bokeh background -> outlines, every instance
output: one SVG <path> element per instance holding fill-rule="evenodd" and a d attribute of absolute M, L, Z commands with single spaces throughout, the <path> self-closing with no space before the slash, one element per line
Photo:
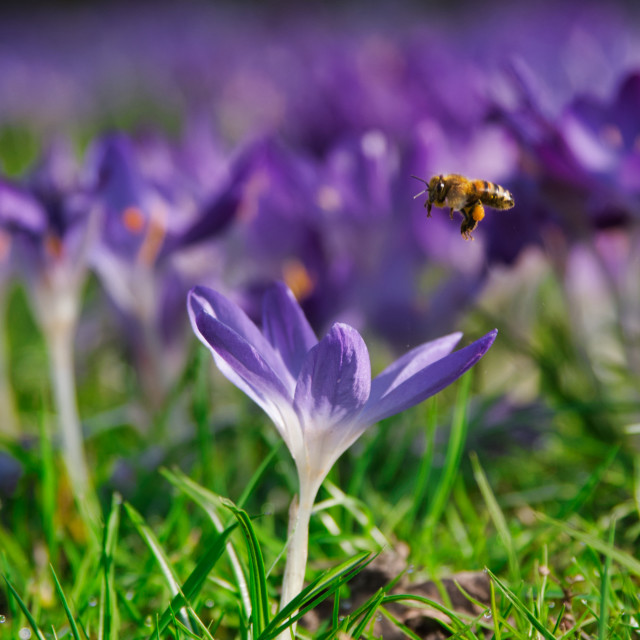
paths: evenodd
<path fill-rule="evenodd" d="M 27 3 L 0 14 L 0 308 L 3 325 L 0 480 L 5 497 L 15 500 L 36 483 L 35 449 L 44 411 L 55 421 L 44 327 L 71 307 L 78 406 L 98 488 L 148 500 L 153 470 L 162 464 L 220 463 L 225 448 L 207 444 L 207 436 L 256 419 L 222 379 L 214 379 L 188 325 L 185 297 L 190 286 L 203 283 L 224 291 L 257 318 L 262 291 L 273 279 L 287 282 L 320 335 L 337 319 L 354 324 L 374 346 L 378 371 L 396 355 L 426 340 L 461 328 L 468 342 L 496 326 L 501 335 L 475 376 L 470 445 L 492 456 L 522 455 L 522 474 L 505 482 L 514 491 L 536 488 L 546 473 L 558 475 L 558 487 L 588 475 L 610 447 L 620 445 L 619 471 L 632 473 L 636 452 L 640 358 L 640 23 L 636 3 L 562 2 L 541 3 L 108 3 Z M 513 192 L 517 206 L 509 212 L 489 212 L 469 243 L 460 237 L 459 222 L 438 209 L 427 219 L 413 174 L 424 177 L 449 171 L 496 182 Z M 205 433 L 193 426 L 201 374 L 212 404 Z M 230 494 L 241 492 L 240 472 L 228 488 Z M 236 465 L 250 469 L 259 451 Z M 7 523 L 20 514 L 4 509 Z"/>

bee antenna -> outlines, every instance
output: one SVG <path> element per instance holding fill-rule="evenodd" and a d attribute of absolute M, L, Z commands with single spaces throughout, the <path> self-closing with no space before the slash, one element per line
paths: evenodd
<path fill-rule="evenodd" d="M 423 190 L 414 196 L 414 200 L 415 199 L 428 192 L 428 187 L 429 183 L 426 180 L 415 175 L 410 176 L 416 179 L 417 179 L 427 185 L 427 188 Z"/>

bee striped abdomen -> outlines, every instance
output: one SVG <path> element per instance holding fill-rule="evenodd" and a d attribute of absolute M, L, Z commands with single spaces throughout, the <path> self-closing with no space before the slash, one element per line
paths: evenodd
<path fill-rule="evenodd" d="M 478 193 L 480 201 L 484 204 L 495 209 L 504 210 L 514 207 L 514 199 L 511 193 L 500 185 L 484 180 L 474 180 L 474 186 Z"/>

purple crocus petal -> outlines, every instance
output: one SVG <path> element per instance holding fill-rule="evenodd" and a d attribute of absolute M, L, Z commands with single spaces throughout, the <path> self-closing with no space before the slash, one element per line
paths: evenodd
<path fill-rule="evenodd" d="M 483 356 L 493 343 L 498 331 L 494 330 L 470 345 L 446 356 L 420 370 L 399 384 L 390 386 L 387 392 L 381 396 L 371 398 L 360 417 L 361 421 L 367 424 L 371 424 L 402 411 L 419 403 L 438 392 L 453 382 L 468 370 Z"/>
<path fill-rule="evenodd" d="M 202 309 L 193 318 L 193 327 L 201 341 L 209 348 L 219 369 L 228 379 L 257 403 L 271 418 L 289 445 L 290 441 L 287 433 L 292 424 L 291 398 L 284 384 L 255 347 L 233 329 Z"/>
<path fill-rule="evenodd" d="M 238 157 L 231 168 L 229 176 L 213 196 L 209 197 L 207 201 L 202 207 L 198 215 L 186 228 L 176 232 L 170 231 L 161 250 L 161 258 L 176 250 L 197 244 L 209 239 L 225 230 L 238 212 L 244 196 L 247 179 L 251 173 L 253 161 L 251 148 Z"/>
<path fill-rule="evenodd" d="M 106 137 L 98 142 L 91 153 L 91 163 L 88 171 L 96 174 L 90 178 L 98 185 L 98 191 L 106 211 L 102 241 L 109 249 L 120 257 L 132 262 L 136 260 L 147 235 L 149 225 L 148 194 L 146 190 L 135 159 L 135 152 L 132 142 L 123 135 Z"/>
<path fill-rule="evenodd" d="M 47 224 L 47 216 L 43 207 L 33 196 L 19 188 L 3 180 L 0 180 L 0 225 L 10 230 L 16 230 L 25 231 L 36 234 L 42 233 L 45 229 Z"/>
<path fill-rule="evenodd" d="M 188 308 L 193 326 L 198 313 L 203 312 L 215 318 L 238 334 L 248 343 L 254 346 L 264 359 L 288 388 L 291 396 L 293 395 L 295 380 L 278 354 L 256 326 L 240 307 L 216 291 L 207 287 L 197 286 L 191 290 L 188 296 Z"/>
<path fill-rule="evenodd" d="M 266 292 L 263 301 L 263 333 L 280 356 L 294 378 L 297 378 L 301 370 L 303 362 L 307 354 L 318 342 L 316 337 L 310 325 L 291 291 L 282 283 L 277 283 Z"/>
<path fill-rule="evenodd" d="M 313 429 L 324 430 L 344 426 L 356 418 L 369 397 L 371 382 L 370 360 L 367 348 L 360 334 L 347 324 L 335 323 L 325 337 L 309 351 L 302 366 L 295 389 L 294 406 L 304 422 L 305 438 Z"/>
<path fill-rule="evenodd" d="M 423 369 L 450 354 L 462 337 L 462 333 L 456 332 L 451 334 L 423 344 L 406 353 L 383 371 L 372 382 L 368 404 L 372 405 Z"/>

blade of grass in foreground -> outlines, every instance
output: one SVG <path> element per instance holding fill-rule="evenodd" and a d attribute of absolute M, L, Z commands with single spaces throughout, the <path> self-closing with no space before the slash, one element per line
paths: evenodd
<path fill-rule="evenodd" d="M 231 501 L 225 498 L 221 498 L 221 503 L 233 513 L 244 536 L 248 551 L 249 571 L 249 595 L 250 593 L 254 637 L 258 637 L 269 623 L 268 587 L 266 581 L 266 573 L 262 553 L 248 514 L 243 510 L 239 508 Z"/>
<path fill-rule="evenodd" d="M 487 569 L 488 574 L 503 594 L 520 614 L 522 614 L 529 622 L 542 636 L 548 640 L 555 640 L 554 636 L 533 614 L 512 591 L 497 578 L 491 571 Z"/>
<path fill-rule="evenodd" d="M 455 481 L 462 457 L 467 427 L 466 411 L 472 377 L 470 371 L 460 378 L 459 389 L 454 411 L 450 436 L 443 470 L 427 512 L 425 523 L 426 529 L 432 531 L 439 520 L 445 508 Z"/>
<path fill-rule="evenodd" d="M 598 627 L 598 636 L 599 640 L 605 640 L 607 633 L 607 620 L 609 608 L 609 593 L 610 582 L 609 577 L 611 565 L 611 556 L 605 556 L 604 563 L 601 574 L 601 586 L 600 613 Z M 615 532 L 615 526 L 616 522 L 614 518 L 611 524 L 608 543 L 612 548 L 614 544 Z"/>
<path fill-rule="evenodd" d="M 74 640 L 81 640 L 78 628 L 74 617 L 71 611 L 67 600 L 54 569 L 51 564 L 50 567 L 52 573 L 57 594 L 61 601 L 67 617 Z"/>
<path fill-rule="evenodd" d="M 125 503 L 125 509 L 130 519 L 140 535 L 146 543 L 159 566 L 171 593 L 172 597 L 180 596 L 180 587 L 178 579 L 172 568 L 167 555 L 159 541 L 137 510 L 129 504 Z M 182 607 L 179 612 L 183 622 L 187 628 L 190 628 L 187 612 Z"/>
<path fill-rule="evenodd" d="M 116 547 L 120 516 L 120 506 L 122 502 L 121 496 L 117 493 L 112 496 L 111 509 L 104 534 L 102 557 L 102 577 L 99 616 L 99 640 L 118 640 L 119 634 L 119 618 L 117 606 L 117 599 L 114 581 L 114 555 Z"/>
<path fill-rule="evenodd" d="M 196 566 L 179 591 L 178 595 L 174 596 L 168 606 L 163 613 L 156 627 L 158 635 L 164 632 L 172 619 L 172 612 L 188 605 L 188 601 L 197 595 L 210 572 L 224 552 L 226 543 L 229 535 L 237 526 L 236 522 L 228 527 L 220 534 L 216 534 L 211 544 L 205 545 L 207 550 L 203 557 L 199 560 Z M 156 634 L 155 630 L 148 640 L 153 640 Z"/>
<path fill-rule="evenodd" d="M 168 481 L 198 504 L 208 515 L 219 534 L 224 530 L 224 526 L 217 510 L 223 505 L 219 496 L 198 484 L 185 475 L 178 469 L 171 471 L 164 469 L 160 471 Z M 242 599 L 246 619 L 251 617 L 252 605 L 246 578 L 240 561 L 232 543 L 228 540 L 226 548 L 235 578 L 237 587 Z"/>
<path fill-rule="evenodd" d="M 44 636 L 40 630 L 36 622 L 26 605 L 22 600 L 10 581 L 4 575 L 5 582 L 6 582 L 11 594 L 15 599 L 30 625 L 35 635 L 38 640 L 45 640 Z"/>
<path fill-rule="evenodd" d="M 363 553 L 354 558 L 326 572 L 313 581 L 306 587 L 282 609 L 274 617 L 257 640 L 271 640 L 289 628 L 309 611 L 336 592 L 374 559 L 375 555 Z"/>

